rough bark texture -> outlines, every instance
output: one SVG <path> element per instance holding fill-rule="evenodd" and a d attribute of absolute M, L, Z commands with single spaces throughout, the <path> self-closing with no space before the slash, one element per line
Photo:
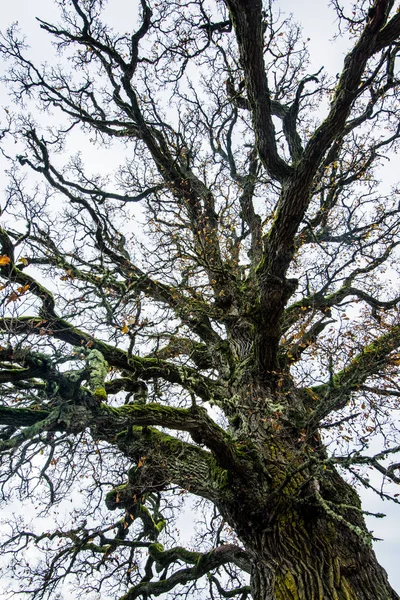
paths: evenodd
<path fill-rule="evenodd" d="M 395 599 L 400 598 L 389 584 L 386 573 L 378 563 L 372 548 L 370 534 L 366 528 L 358 495 L 352 486 L 345 482 L 331 465 L 317 435 L 307 440 L 298 438 L 300 431 L 293 427 L 293 421 L 287 426 L 282 416 L 265 411 L 262 417 L 259 402 L 257 419 L 242 415 L 248 426 L 244 428 L 251 435 L 242 437 L 252 441 L 243 451 L 254 452 L 259 460 L 259 469 L 250 485 L 245 481 L 233 484 L 234 506 L 221 503 L 221 511 L 237 532 L 252 559 L 252 573 L 251 582 L 253 598 L 260 600 L 312 600 L 316 599 L 349 600 Z M 283 396 L 268 396 L 278 405 Z M 259 387 L 256 395 L 258 401 L 260 393 Z M 247 412 L 257 411 L 255 406 Z"/>

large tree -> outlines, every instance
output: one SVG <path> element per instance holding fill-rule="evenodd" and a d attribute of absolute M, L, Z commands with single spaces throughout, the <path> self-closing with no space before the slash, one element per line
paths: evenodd
<path fill-rule="evenodd" d="M 392 484 L 400 483 L 397 431 L 389 416 L 399 403 L 400 329 L 397 286 L 400 219 L 398 191 L 379 182 L 379 170 L 397 149 L 400 134 L 399 93 L 400 15 L 398 1 L 384 0 L 332 6 L 351 47 L 337 76 L 311 71 L 300 28 L 274 5 L 255 0 L 141 0 L 129 32 L 114 32 L 103 20 L 102 0 L 59 1 L 60 21 L 38 23 L 55 43 L 55 61 L 35 65 L 16 26 L 4 34 L 0 50 L 10 66 L 5 79 L 13 98 L 2 126 L 3 159 L 9 163 L 0 237 L 1 305 L 0 389 L 1 481 L 3 499 L 15 504 L 29 495 L 43 514 L 53 510 L 54 526 L 9 521 L 2 547 L 18 586 L 33 598 L 56 598 L 62 582 L 102 598 L 149 599 L 168 593 L 193 595 L 207 585 L 209 597 L 266 600 L 386 600 L 399 598 L 376 559 L 355 484 L 374 487 L 383 498 L 397 499 L 392 487 L 377 486 L 369 476 L 371 468 Z M 174 520 L 188 501 L 188 519 L 200 521 L 193 548 L 177 544 Z M 53 508 L 67 497 L 74 501 L 70 517 L 63 502 L 57 518 Z"/>

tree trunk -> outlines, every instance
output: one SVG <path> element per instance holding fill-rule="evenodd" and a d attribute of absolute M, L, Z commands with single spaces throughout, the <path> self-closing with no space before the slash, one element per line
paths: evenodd
<path fill-rule="evenodd" d="M 269 394 L 269 407 L 265 405 L 266 392 L 262 393 L 259 385 L 256 392 L 250 394 L 248 385 L 242 404 L 244 408 L 238 421 L 247 433 L 248 446 L 242 437 L 243 451 L 256 453 L 259 461 L 259 473 L 251 474 L 246 482 L 232 482 L 236 500 L 233 506 L 221 507 L 221 511 L 234 528 L 253 559 L 251 585 L 254 600 L 399 600 L 399 595 L 390 587 L 385 570 L 380 566 L 372 549 L 372 541 L 364 520 L 359 497 L 353 487 L 344 480 L 330 462 L 316 432 L 305 434 L 303 428 L 294 428 L 292 419 L 287 419 L 287 411 L 279 409 L 285 396 L 287 402 L 290 393 Z M 298 398 L 291 401 L 292 410 L 300 411 Z"/>
<path fill-rule="evenodd" d="M 399 597 L 389 585 L 385 571 L 378 563 L 372 549 L 358 539 L 351 533 L 323 517 L 305 520 L 301 518 L 294 512 L 272 527 L 273 531 L 262 534 L 258 540 L 251 580 L 252 593 L 255 600 L 398 600 Z"/>

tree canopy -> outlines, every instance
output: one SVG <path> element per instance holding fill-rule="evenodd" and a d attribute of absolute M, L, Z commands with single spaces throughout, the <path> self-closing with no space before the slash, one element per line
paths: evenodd
<path fill-rule="evenodd" d="M 384 166 L 397 152 L 400 137 L 399 98 L 400 7 L 394 0 L 331 3 L 339 30 L 350 46 L 338 75 L 311 69 L 307 43 L 295 18 L 279 11 L 279 2 L 252 0 L 137 0 L 135 23 L 126 23 L 127 31 L 114 31 L 104 19 L 107 8 L 102 0 L 54 1 L 59 9 L 58 21 L 37 20 L 43 33 L 50 36 L 54 53 L 45 63 L 33 62 L 24 36 L 14 24 L 1 36 L 0 51 L 7 67 L 3 80 L 11 96 L 0 127 L 1 153 L 9 180 L 1 200 L 0 257 L 0 498 L 11 505 L 32 498 L 40 515 L 31 523 L 11 519 L 3 528 L 2 551 L 10 567 L 11 589 L 35 599 L 56 598 L 68 588 L 87 593 L 89 598 L 148 599 L 163 595 L 264 600 L 383 600 L 399 598 L 376 560 L 354 483 L 373 489 L 382 498 L 399 503 L 395 487 L 400 481 L 398 412 L 400 393 L 399 249 L 400 211 L 398 187 L 384 184 Z M 196 531 L 193 541 L 179 535 L 184 514 Z M 376 484 L 372 470 L 384 479 Z"/>

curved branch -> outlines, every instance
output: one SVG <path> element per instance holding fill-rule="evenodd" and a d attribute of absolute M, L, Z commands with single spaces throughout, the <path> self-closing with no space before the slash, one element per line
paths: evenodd
<path fill-rule="evenodd" d="M 222 468 L 231 470 L 245 476 L 249 473 L 249 464 L 245 457 L 238 452 L 230 436 L 211 419 L 204 408 L 195 406 L 189 409 L 184 409 L 167 406 L 156 403 L 151 403 L 143 406 L 136 404 L 129 405 L 118 408 L 102 405 L 101 410 L 96 416 L 96 427 L 102 428 L 104 424 L 112 423 L 116 431 L 123 431 L 132 426 L 159 426 L 171 429 L 188 432 L 196 443 L 207 446 L 212 452 L 218 465 Z"/>
<path fill-rule="evenodd" d="M 134 600 L 139 597 L 151 595 L 158 596 L 169 591 L 178 585 L 183 585 L 187 583 L 198 579 L 213 570 L 225 564 L 232 563 L 236 564 L 238 559 L 242 566 L 248 559 L 245 552 L 236 546 L 229 544 L 230 545 L 220 546 L 208 553 L 190 553 L 197 556 L 197 561 L 196 566 L 179 570 L 174 573 L 168 578 L 155 582 L 147 581 L 141 583 L 130 590 L 119 600 Z M 149 547 L 150 554 L 156 560 L 164 561 L 173 556 L 173 551 L 163 551 L 162 545 L 156 544 Z M 178 555 L 180 549 L 176 549 Z M 192 560 L 192 556 L 187 556 Z M 183 558 L 182 550 L 180 553 Z"/>

